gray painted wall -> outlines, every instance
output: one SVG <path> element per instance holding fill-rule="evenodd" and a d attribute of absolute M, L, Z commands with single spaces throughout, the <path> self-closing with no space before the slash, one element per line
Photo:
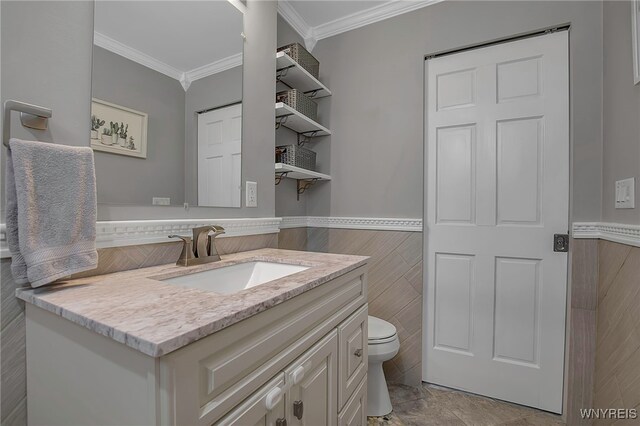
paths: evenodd
<path fill-rule="evenodd" d="M 572 175 L 573 221 L 599 221 L 601 208 L 602 150 L 602 6 L 601 2 L 477 2 L 447 1 L 319 41 L 313 53 L 320 61 L 320 77 L 332 90 L 329 124 L 333 134 L 330 143 L 318 143 L 315 147 L 321 160 L 321 171 L 332 173 L 332 183 L 317 186 L 307 196 L 307 214 L 312 215 L 387 217 L 422 217 L 423 156 L 423 75 L 425 54 L 491 41 L 564 23 L 572 23 L 570 47 L 572 79 L 571 95 L 573 171 Z"/>
<path fill-rule="evenodd" d="M 186 201 L 191 205 L 197 205 L 198 190 L 197 185 L 198 172 L 197 127 L 197 112 L 206 109 L 219 107 L 242 101 L 242 67 L 236 67 L 192 82 L 186 94 L 186 104 L 184 113 L 185 131 L 185 162 L 186 182 L 185 193 Z"/>
<path fill-rule="evenodd" d="M 603 20 L 604 40 L 603 143 L 603 182 L 602 221 L 609 222 L 640 224 L 640 166 L 640 85 L 634 85 L 633 81 L 631 23 L 631 2 L 606 1 L 604 5 L 604 16 Z M 636 209 L 614 209 L 615 191 L 615 180 L 636 177 Z"/>
<path fill-rule="evenodd" d="M 98 199 L 100 203 L 135 204 L 152 204 L 152 197 L 170 197 L 173 204 L 182 206 L 184 202 L 185 174 L 185 93 L 179 81 L 102 48 L 94 46 L 93 61 L 92 97 L 144 112 L 148 114 L 147 158 L 143 159 L 103 152 L 95 151 L 95 158 Z"/>
<path fill-rule="evenodd" d="M 45 134 L 31 134 L 19 126 L 14 118 L 14 136 L 73 145 L 87 145 L 90 126 L 91 69 L 93 22 L 93 1 L 3 2 L 2 7 L 2 68 L 1 72 L 2 100 L 13 98 L 53 108 L 53 117 L 50 121 L 50 130 Z M 186 211 L 181 207 L 98 205 L 98 220 L 193 218 L 273 217 L 275 210 L 273 155 L 275 140 L 273 104 L 275 96 L 275 63 L 277 6 L 275 1 L 248 0 L 244 19 L 246 40 L 244 54 L 244 68 L 243 179 L 258 182 L 258 208 L 192 208 Z"/>
<path fill-rule="evenodd" d="M 53 114 L 47 131 L 31 131 L 22 127 L 17 112 L 12 115 L 12 137 L 76 145 L 88 145 L 87 136 L 90 128 L 91 55 L 92 49 L 91 36 L 93 29 L 93 2 L 75 2 L 35 1 L 23 2 L 1 1 L 0 5 L 1 11 L 1 49 L 0 72 L 1 100 L 14 99 L 52 108 Z M 4 177 L 4 149 L 0 149 L 0 176 Z M 0 199 L 4 200 L 4 185 L 0 185 Z"/>

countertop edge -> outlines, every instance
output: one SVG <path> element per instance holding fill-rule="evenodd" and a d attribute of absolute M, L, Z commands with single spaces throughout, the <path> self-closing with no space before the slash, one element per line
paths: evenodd
<path fill-rule="evenodd" d="M 33 288 L 25 287 L 16 289 L 16 297 L 25 302 L 68 320 L 77 325 L 122 344 L 132 349 L 154 358 L 159 358 L 209 336 L 226 328 L 267 310 L 328 282 L 368 264 L 370 256 L 348 255 L 361 259 L 336 271 L 269 298 L 262 300 L 208 324 L 187 330 L 179 335 L 160 342 L 151 342 L 128 332 L 115 329 L 109 325 L 80 314 L 75 313 L 38 297 Z"/>

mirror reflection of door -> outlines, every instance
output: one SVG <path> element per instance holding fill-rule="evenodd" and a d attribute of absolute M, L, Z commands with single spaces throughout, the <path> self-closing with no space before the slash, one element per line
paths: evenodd
<path fill-rule="evenodd" d="M 240 207 L 241 189 L 241 144 L 242 122 L 242 103 L 215 109 L 198 114 L 198 206 L 235 207 Z"/>
<path fill-rule="evenodd" d="M 96 166 L 97 197 L 100 204 L 177 206 L 240 207 L 242 95 L 243 67 L 243 12 L 229 1 L 192 1 L 170 0 L 128 1 L 95 0 L 94 13 L 92 85 L 91 133 L 87 135 L 87 144 L 93 148 Z M 206 154 L 199 145 L 198 112 L 210 111 L 224 106 L 234 106 L 238 117 L 222 119 L 219 138 L 212 144 L 215 126 L 211 130 Z M 204 153 L 206 167 L 200 163 L 199 152 Z M 199 169 L 208 173 L 205 180 L 199 178 Z M 171 23 L 172 31 L 167 31 L 167 22 Z"/>

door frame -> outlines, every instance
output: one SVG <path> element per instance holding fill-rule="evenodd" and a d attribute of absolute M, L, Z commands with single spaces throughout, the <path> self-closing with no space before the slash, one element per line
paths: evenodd
<path fill-rule="evenodd" d="M 567 279 L 565 313 L 565 340 L 563 374 L 562 411 L 561 416 L 563 420 L 567 420 L 568 397 L 571 392 L 569 378 L 569 367 L 575 360 L 573 355 L 570 351 L 571 329 L 571 304 L 573 248 L 571 241 L 571 232 L 573 209 L 574 136 L 572 59 L 571 52 L 571 23 L 563 23 L 520 34 L 514 34 L 492 40 L 486 41 L 425 54 L 423 58 L 423 171 L 422 179 L 423 189 L 422 217 L 423 229 L 422 251 L 423 255 L 423 270 L 422 319 L 427 318 L 428 303 L 427 298 L 428 274 L 425 273 L 426 265 L 424 258 L 428 252 L 428 242 L 429 230 L 427 226 L 427 211 L 426 206 L 428 198 L 427 172 L 428 164 L 428 137 L 427 100 L 429 60 L 434 58 L 506 43 L 544 35 L 559 31 L 567 31 L 568 45 L 568 85 L 569 115 L 568 131 L 569 135 L 568 194 L 568 232 L 570 240 L 567 262 L 566 281 Z M 422 326 L 421 363 L 424 365 L 426 351 L 428 327 Z M 423 372 L 421 370 L 422 380 L 425 384 Z"/>

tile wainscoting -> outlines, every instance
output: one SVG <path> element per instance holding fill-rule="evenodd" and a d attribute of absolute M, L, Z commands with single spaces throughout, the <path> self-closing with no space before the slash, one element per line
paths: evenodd
<path fill-rule="evenodd" d="M 640 249 L 637 244 L 633 246 L 607 241 L 600 241 L 598 245 L 599 259 L 597 298 L 597 332 L 595 340 L 595 365 L 594 408 L 635 408 L 640 411 Z M 607 424 L 614 423 L 616 419 L 608 421 L 600 421 L 596 424 Z M 627 424 L 637 424 L 638 420 L 629 420 Z"/>
<path fill-rule="evenodd" d="M 369 267 L 369 313 L 395 324 L 400 340 L 400 351 L 396 357 L 384 365 L 387 379 L 391 382 L 417 386 L 421 383 L 421 365 L 422 283 L 422 232 L 361 229 L 340 229 L 319 227 L 282 228 L 279 237 L 279 248 L 346 254 L 354 254 L 371 256 Z M 360 226 L 376 226 L 369 223 Z M 388 226 L 401 226 L 396 223 Z M 355 224 L 347 226 L 359 226 Z"/>
<path fill-rule="evenodd" d="M 389 219 L 294 217 L 257 219 L 111 222 L 99 229 L 99 269 L 86 274 L 106 273 L 173 262 L 180 252 L 179 243 L 164 242 L 169 233 L 187 234 L 190 227 L 210 223 L 221 223 L 229 231 L 227 237 L 218 240 L 220 252 L 229 253 L 267 247 L 366 255 L 371 256 L 369 298 L 371 313 L 394 323 L 398 329 L 402 343 L 400 354 L 385 366 L 390 381 L 416 386 L 421 379 L 422 251 L 422 224 L 420 219 Z M 640 377 L 627 372 L 627 367 L 640 361 L 640 315 L 630 308 L 640 303 L 639 281 L 640 248 L 637 227 L 615 224 L 574 224 L 572 247 L 572 284 L 567 367 L 567 424 L 589 424 L 579 418 L 579 409 L 610 404 L 632 404 L 638 395 Z M 16 286 L 11 277 L 8 258 L 0 262 L 1 282 L 1 326 L 0 339 L 2 388 L 0 424 L 26 425 L 25 346 L 23 306 L 14 296 Z M 596 311 L 598 320 L 598 328 L 596 340 Z M 0 254 L 7 255 L 0 246 Z"/>

